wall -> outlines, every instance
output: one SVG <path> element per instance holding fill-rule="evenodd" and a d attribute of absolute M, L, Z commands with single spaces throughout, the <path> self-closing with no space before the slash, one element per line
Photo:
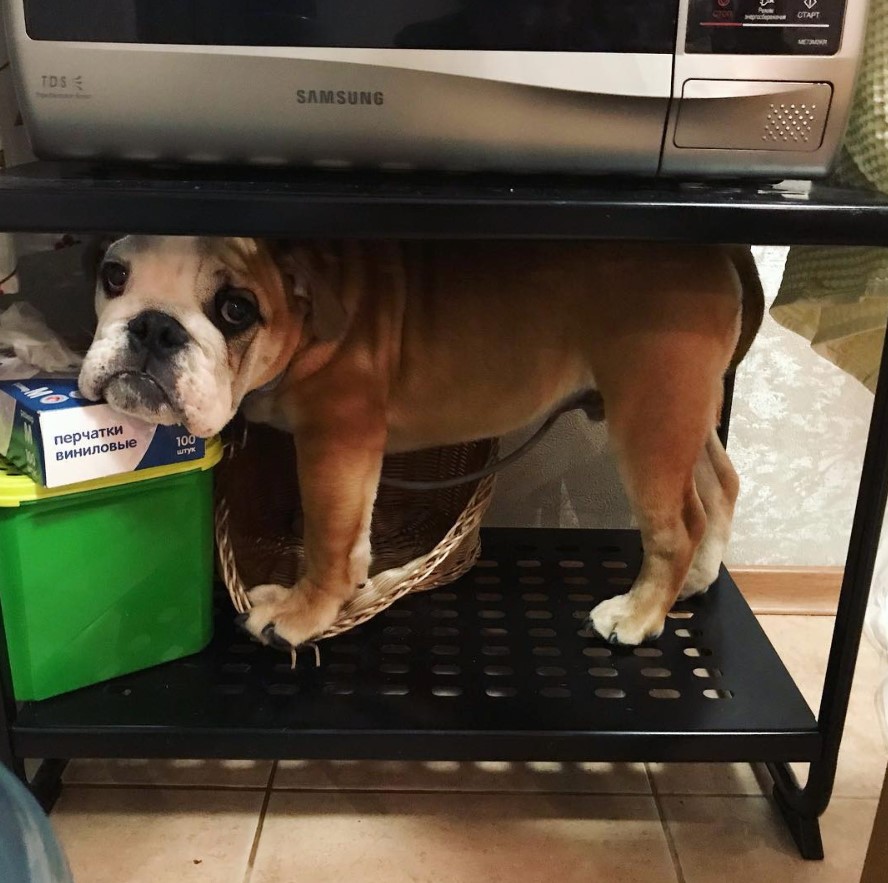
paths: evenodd
<path fill-rule="evenodd" d="M 741 477 L 742 487 L 728 559 L 734 565 L 773 564 L 840 565 L 844 560 L 872 397 L 860 384 L 812 352 L 807 342 L 766 317 L 761 333 L 738 372 L 729 451 Z M 605 429 L 574 414 L 562 419 L 548 438 L 520 462 L 502 473 L 486 523 L 501 526 L 523 525 L 577 527 L 630 526 L 631 514 L 607 447 Z M 787 250 L 779 248 L 756 248 L 755 252 L 769 305 L 777 293 Z"/>

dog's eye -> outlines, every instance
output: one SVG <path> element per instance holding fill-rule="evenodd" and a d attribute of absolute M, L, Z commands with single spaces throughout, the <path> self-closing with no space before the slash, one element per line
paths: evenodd
<path fill-rule="evenodd" d="M 100 272 L 100 277 L 103 289 L 105 293 L 108 297 L 114 297 L 123 293 L 129 276 L 129 271 L 127 267 L 122 264 L 114 262 L 109 262 L 102 265 Z"/>
<path fill-rule="evenodd" d="M 216 293 L 215 302 L 217 323 L 223 332 L 237 332 L 242 331 L 254 324 L 259 318 L 258 308 L 254 297 L 251 292 L 241 289 L 225 288 Z"/>

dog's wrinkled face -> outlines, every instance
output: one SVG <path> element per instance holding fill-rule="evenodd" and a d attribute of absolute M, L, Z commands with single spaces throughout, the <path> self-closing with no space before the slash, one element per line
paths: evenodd
<path fill-rule="evenodd" d="M 97 332 L 82 366 L 79 382 L 82 393 L 92 401 L 104 397 L 113 408 L 153 423 L 184 423 L 193 434 L 206 438 L 220 431 L 232 417 L 246 394 L 276 379 L 286 368 L 302 334 L 302 309 L 265 246 L 255 239 L 131 236 L 116 241 L 106 252 L 98 269 L 96 294 Z"/>

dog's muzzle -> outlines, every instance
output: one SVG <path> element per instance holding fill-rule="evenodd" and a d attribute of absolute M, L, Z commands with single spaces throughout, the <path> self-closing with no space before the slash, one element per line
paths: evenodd
<path fill-rule="evenodd" d="M 109 376 L 102 392 L 105 399 L 116 409 L 139 417 L 167 422 L 177 418 L 180 412 L 175 396 L 176 358 L 192 339 L 179 321 L 169 314 L 156 310 L 146 310 L 130 320 L 126 327 L 126 347 L 115 372 Z"/>

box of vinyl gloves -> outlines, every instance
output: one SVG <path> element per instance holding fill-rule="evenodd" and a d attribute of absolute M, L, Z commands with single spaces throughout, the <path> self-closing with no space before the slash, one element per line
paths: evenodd
<path fill-rule="evenodd" d="M 0 454 L 40 484 L 51 488 L 128 472 L 198 460 L 205 456 L 205 441 L 190 434 L 182 425 L 159 426 L 119 414 L 103 403 L 89 402 L 79 394 L 76 379 L 33 379 L 0 382 Z"/>

